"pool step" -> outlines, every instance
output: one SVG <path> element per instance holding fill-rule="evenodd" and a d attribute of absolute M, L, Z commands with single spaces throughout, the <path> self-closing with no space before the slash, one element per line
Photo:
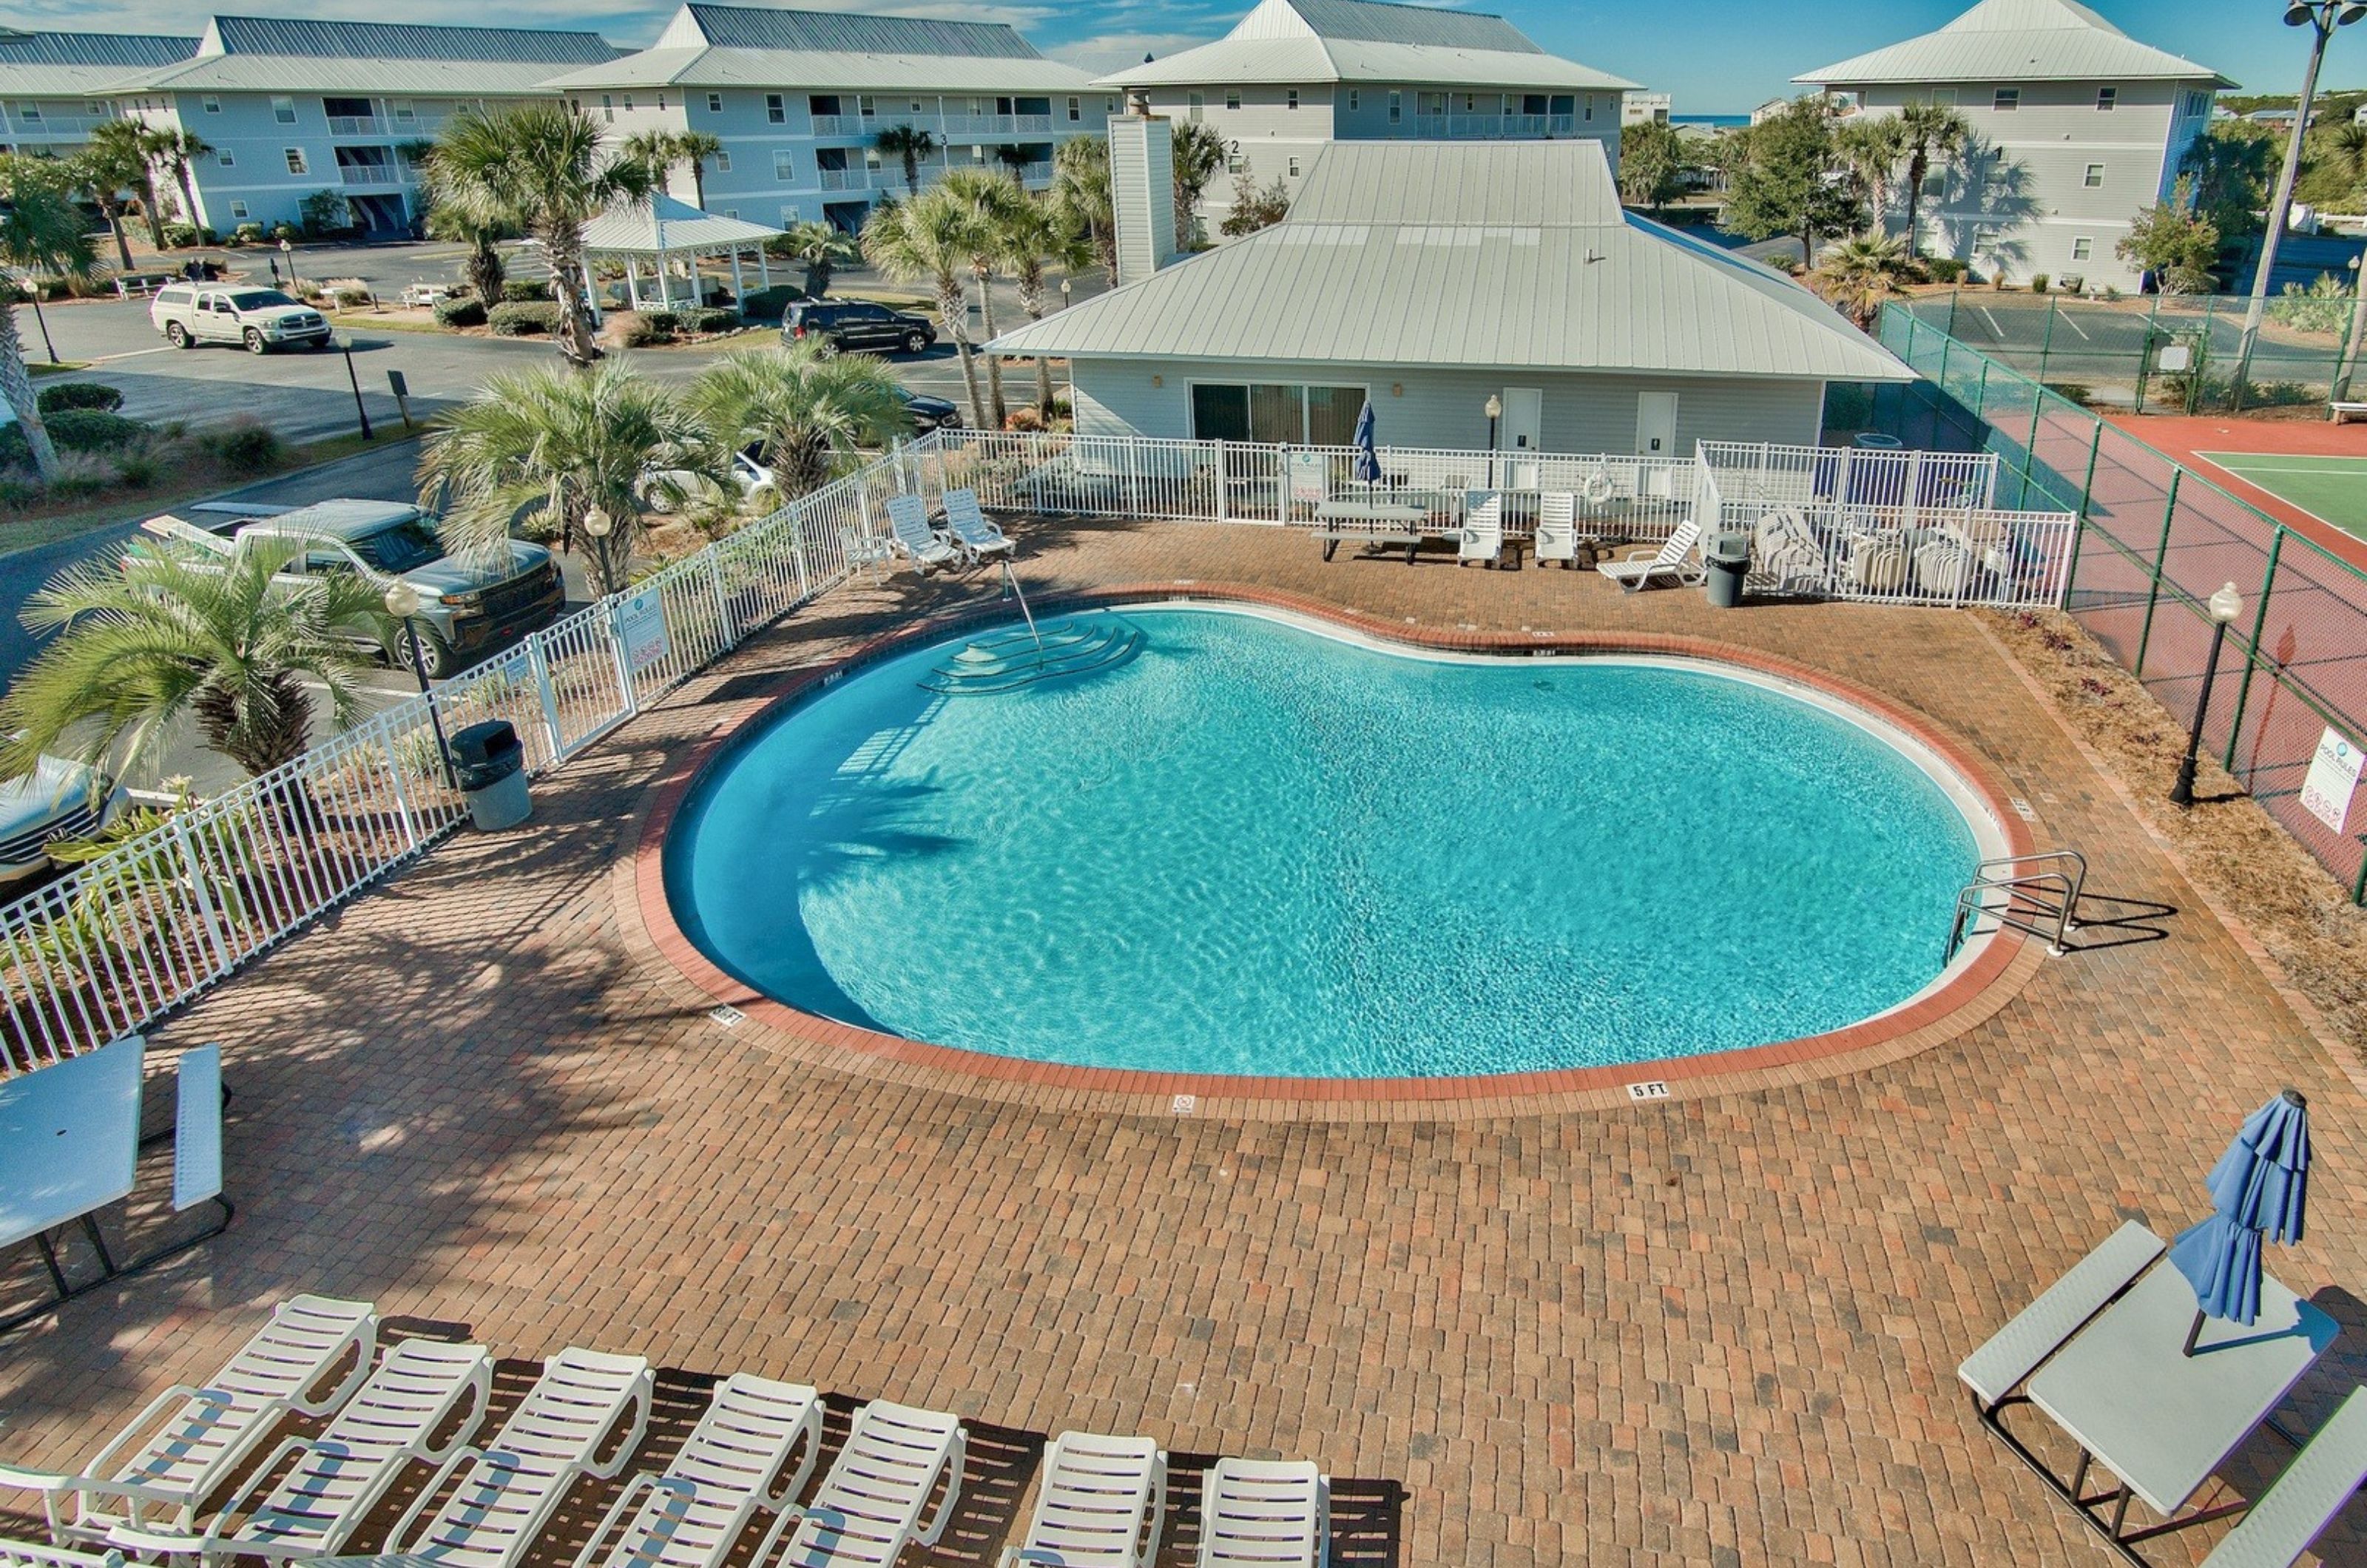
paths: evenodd
<path fill-rule="evenodd" d="M 1140 628 L 1116 615 L 1101 615 L 1083 621 L 1056 620 L 1033 631 L 1023 626 L 969 642 L 920 682 L 923 689 L 943 694 L 985 694 L 1011 691 L 1048 679 L 1112 668 L 1133 658 L 1145 640 Z"/>

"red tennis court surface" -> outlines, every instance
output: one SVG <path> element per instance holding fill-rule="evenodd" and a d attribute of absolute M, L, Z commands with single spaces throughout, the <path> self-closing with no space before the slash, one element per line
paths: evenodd
<path fill-rule="evenodd" d="M 2246 482 L 2198 455 L 2206 452 L 2323 456 L 2367 458 L 2367 424 L 2340 425 L 2318 421 L 2259 421 L 2216 416 L 2175 417 L 2111 414 L 2108 421 L 2321 546 L 2340 559 L 2367 571 L 2367 545 L 2272 493 Z"/>

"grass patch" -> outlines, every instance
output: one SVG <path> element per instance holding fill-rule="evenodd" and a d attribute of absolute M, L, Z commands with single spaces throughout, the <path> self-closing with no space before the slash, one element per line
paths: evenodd
<path fill-rule="evenodd" d="M 277 475 L 347 457 L 384 443 L 364 441 L 357 432 L 287 448 L 282 462 L 268 474 L 228 478 L 205 462 L 192 461 L 171 480 L 137 491 L 118 490 L 106 496 L 19 508 L 0 523 L 0 555 L 38 547 L 129 522 L 140 521 L 184 503 Z"/>
<path fill-rule="evenodd" d="M 30 376 L 37 378 L 48 376 L 70 374 L 89 368 L 91 362 L 63 360 L 53 364 L 45 362 L 28 364 L 27 367 Z"/>

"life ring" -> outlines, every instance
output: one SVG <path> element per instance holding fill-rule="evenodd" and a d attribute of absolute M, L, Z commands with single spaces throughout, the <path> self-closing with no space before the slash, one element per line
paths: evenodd
<path fill-rule="evenodd" d="M 1600 505 L 1611 501 L 1614 489 L 1614 480 L 1605 469 L 1596 468 L 1586 475 L 1581 481 L 1580 494 L 1587 502 L 1593 505 Z"/>

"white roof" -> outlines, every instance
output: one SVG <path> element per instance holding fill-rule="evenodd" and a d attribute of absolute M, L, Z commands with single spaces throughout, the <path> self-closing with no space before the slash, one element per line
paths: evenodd
<path fill-rule="evenodd" d="M 1084 358 L 1201 358 L 1885 381 L 1913 380 L 1906 367 L 1806 289 L 1762 266 L 1624 211 L 1601 143 L 1570 141 L 1508 143 L 1342 142 L 1322 150 L 1285 221 L 999 336 L 988 347 L 1002 355 L 1071 355 Z"/>
<path fill-rule="evenodd" d="M 1225 38 L 1100 78 L 1096 85 L 1110 87 L 1255 83 L 1387 82 L 1621 91 L 1636 84 L 1544 51 L 1500 16 L 1371 0 L 1262 0 Z"/>
<path fill-rule="evenodd" d="M 1936 31 L 1797 75 L 1797 84 L 1844 86 L 1878 83 L 1960 82 L 1982 83 L 2045 80 L 2098 81 L 2148 79 L 2209 81 L 2228 88 L 2237 85 L 2214 70 L 2133 39 L 2092 9 L 2073 0 L 1985 0 Z"/>
<path fill-rule="evenodd" d="M 1092 85 L 1088 73 L 1045 58 L 1015 30 L 1002 24 L 690 3 L 676 13 L 649 50 L 555 76 L 544 85 L 560 91 L 680 85 L 704 87 L 813 87 L 834 91 L 893 91 L 1077 93 Z"/>
<path fill-rule="evenodd" d="M 609 209 L 584 225 L 583 243 L 586 253 L 644 255 L 663 254 L 686 254 L 753 246 L 783 233 L 783 230 L 709 213 L 663 194 L 653 194 L 648 203 Z"/>
<path fill-rule="evenodd" d="M 611 57 L 617 51 L 596 33 L 527 28 L 483 28 L 293 18 L 215 16 L 190 59 L 153 71 L 119 76 L 111 85 L 115 93 L 253 91 L 371 95 L 501 96 L 527 94 L 558 70 Z"/>
<path fill-rule="evenodd" d="M 0 28 L 0 96 L 85 96 L 117 81 L 131 71 L 153 68 L 188 57 L 200 41 L 194 37 L 42 31 L 29 33 Z"/>

